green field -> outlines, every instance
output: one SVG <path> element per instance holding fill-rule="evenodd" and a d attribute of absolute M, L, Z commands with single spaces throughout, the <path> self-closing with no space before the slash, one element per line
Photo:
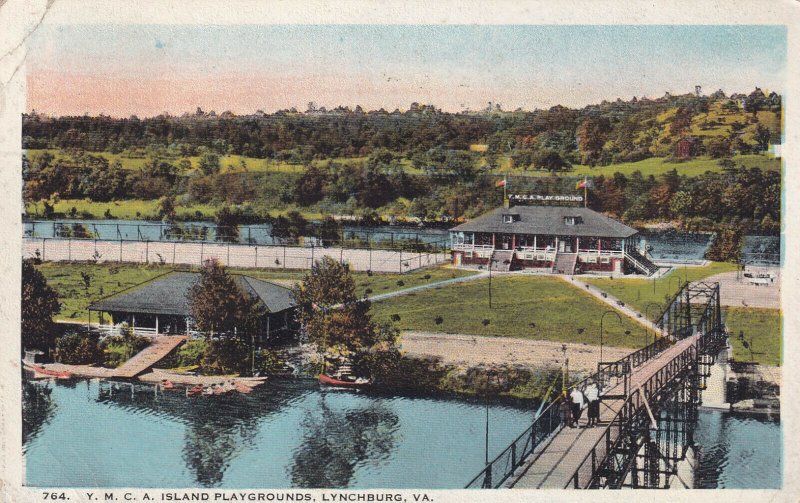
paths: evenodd
<path fill-rule="evenodd" d="M 36 267 L 44 274 L 48 282 L 58 293 L 63 308 L 57 319 L 69 321 L 88 321 L 88 305 L 97 300 L 171 271 L 173 267 L 156 265 L 59 263 L 47 262 Z M 358 272 L 353 274 L 357 287 L 357 295 L 364 296 L 369 289 L 373 295 L 395 291 L 436 281 L 475 274 L 475 271 L 459 270 L 441 267 L 422 270 L 404 274 L 371 274 Z M 301 280 L 307 271 L 303 271 L 229 268 L 228 271 L 248 275 L 267 280 Z M 91 277 L 89 288 L 86 288 L 81 275 L 82 271 Z"/>
<path fill-rule="evenodd" d="M 780 310 L 775 309 L 742 308 L 736 307 L 728 307 L 724 309 L 726 324 L 730 332 L 730 342 L 733 349 L 733 357 L 739 361 L 754 361 L 765 365 L 780 366 L 782 362 L 782 322 Z M 744 341 L 751 343 L 752 354 L 739 339 L 739 332 L 744 332 Z"/>
<path fill-rule="evenodd" d="M 636 171 L 640 171 L 644 177 L 651 175 L 658 177 L 674 169 L 681 175 L 695 177 L 703 174 L 707 171 L 722 172 L 722 169 L 717 160 L 709 157 L 700 157 L 691 159 L 684 162 L 666 162 L 664 158 L 654 157 L 642 161 L 591 167 L 583 165 L 573 165 L 572 169 L 559 175 L 568 177 L 599 176 L 611 177 L 616 172 L 629 176 Z M 757 167 L 766 170 L 781 171 L 781 160 L 767 155 L 737 155 L 732 158 L 736 164 L 749 168 Z M 546 171 L 528 171 L 518 168 L 510 168 L 510 163 L 505 163 L 506 168 L 497 171 L 528 176 L 550 177 L 550 173 Z"/>
<path fill-rule="evenodd" d="M 608 308 L 596 299 L 558 278 L 543 276 L 520 276 L 499 276 L 492 280 L 493 309 L 488 307 L 489 278 L 407 294 L 378 302 L 373 305 L 373 315 L 376 320 L 390 320 L 395 313 L 401 319 L 395 323 L 399 329 L 508 337 L 599 345 L 600 318 Z M 608 315 L 604 323 L 604 345 L 634 348 L 645 344 L 645 328 L 634 321 L 622 315 L 622 327 L 614 315 Z"/>
<path fill-rule="evenodd" d="M 54 205 L 54 212 L 68 215 L 74 207 L 79 216 L 88 215 L 95 219 L 104 219 L 106 210 L 110 211 L 113 218 L 126 220 L 137 219 L 157 220 L 158 206 L 158 200 L 126 200 L 106 202 L 98 202 L 85 199 L 65 199 L 57 201 Z M 211 204 L 194 204 L 188 205 L 176 204 L 176 210 L 177 220 L 184 221 L 194 220 L 213 221 L 219 207 Z M 302 216 L 308 220 L 319 220 L 323 218 L 323 214 L 319 212 L 306 210 L 292 206 L 281 209 L 276 209 L 269 212 L 273 217 L 285 214 L 293 210 L 299 211 Z M 26 214 L 32 218 L 40 218 L 43 208 L 41 204 L 26 202 Z"/>
<path fill-rule="evenodd" d="M 678 268 L 664 276 L 655 280 L 650 279 L 602 278 L 595 277 L 591 278 L 581 277 L 580 282 L 590 284 L 616 297 L 640 312 L 644 314 L 648 304 L 653 303 L 659 304 L 660 308 L 651 306 L 647 314 L 651 319 L 656 320 L 667 303 L 678 291 L 681 284 L 688 280 L 692 282 L 724 272 L 736 271 L 738 265 L 724 262 L 711 262 L 707 266 Z"/>

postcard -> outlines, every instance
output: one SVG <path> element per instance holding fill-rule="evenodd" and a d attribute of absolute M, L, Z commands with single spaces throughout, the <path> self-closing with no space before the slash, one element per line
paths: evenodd
<path fill-rule="evenodd" d="M 792 292 L 797 282 L 795 173 L 798 71 L 793 59 L 800 8 L 791 2 L 656 2 L 637 12 L 616 3 L 587 1 L 558 7 L 541 2 L 441 2 L 155 3 L 25 2 L 0 3 L 2 71 L 3 244 L 2 501 L 318 501 L 323 502 L 572 501 L 576 498 L 797 500 L 795 337 L 798 325 Z"/>

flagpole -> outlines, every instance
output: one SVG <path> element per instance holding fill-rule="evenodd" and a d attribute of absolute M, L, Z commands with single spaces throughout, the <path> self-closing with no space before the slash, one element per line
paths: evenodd
<path fill-rule="evenodd" d="M 589 207 L 588 206 L 588 186 L 586 177 L 585 176 L 584 183 L 584 200 L 585 208 Z"/>

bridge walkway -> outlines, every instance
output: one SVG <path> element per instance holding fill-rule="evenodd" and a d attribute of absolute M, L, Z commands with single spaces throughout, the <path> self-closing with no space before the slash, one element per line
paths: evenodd
<path fill-rule="evenodd" d="M 187 339 L 187 336 L 170 336 L 162 335 L 154 338 L 151 344 L 128 360 L 122 365 L 113 371 L 113 377 L 130 378 L 135 377 L 149 369 Z"/>
<path fill-rule="evenodd" d="M 601 401 L 600 425 L 593 428 L 572 428 L 566 427 L 559 431 L 550 442 L 529 461 L 522 474 L 510 483 L 510 487 L 524 489 L 564 489 L 592 449 L 610 427 L 610 422 L 621 409 L 624 403 L 623 399 Z M 699 336 L 695 335 L 682 340 L 665 350 L 650 361 L 635 369 L 631 376 L 629 387 L 631 392 L 644 383 L 669 362 L 698 341 Z M 614 395 L 622 395 L 623 382 L 619 383 L 610 389 L 605 394 Z M 584 409 L 581 422 L 586 422 Z"/>

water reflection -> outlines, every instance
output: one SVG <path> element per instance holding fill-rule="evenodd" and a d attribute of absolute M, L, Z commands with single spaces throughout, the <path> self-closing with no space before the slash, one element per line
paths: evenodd
<path fill-rule="evenodd" d="M 45 425 L 50 421 L 56 409 L 56 405 L 52 398 L 52 389 L 50 386 L 50 381 L 30 381 L 24 380 L 22 384 L 22 434 L 23 448 L 28 445 L 42 428 Z"/>
<path fill-rule="evenodd" d="M 327 405 L 325 393 L 319 399 L 320 413 L 308 411 L 302 421 L 302 426 L 305 432 L 302 444 L 295 453 L 291 470 L 291 477 L 293 486 L 311 488 L 345 488 L 350 486 L 357 466 L 367 461 L 376 465 L 388 458 L 395 447 L 399 418 L 390 408 L 379 402 L 367 402 L 366 406 L 338 411 Z"/>

